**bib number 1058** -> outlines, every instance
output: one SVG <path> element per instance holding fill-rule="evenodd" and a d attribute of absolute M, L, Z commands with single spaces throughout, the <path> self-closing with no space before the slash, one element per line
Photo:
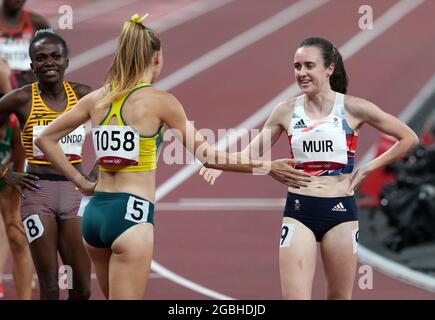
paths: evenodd
<path fill-rule="evenodd" d="M 104 125 L 104 126 L 97 127 L 92 129 L 93 142 L 96 156 L 99 161 L 100 165 L 137 165 L 139 158 L 139 146 L 140 136 L 138 132 L 129 126 Z"/>
<path fill-rule="evenodd" d="M 96 146 L 97 150 L 107 151 L 109 150 L 113 151 L 117 151 L 121 149 L 125 151 L 130 151 L 134 150 L 135 146 L 135 136 L 134 132 L 130 131 L 126 131 L 122 132 L 119 130 L 112 130 L 110 131 L 94 131 Z"/>

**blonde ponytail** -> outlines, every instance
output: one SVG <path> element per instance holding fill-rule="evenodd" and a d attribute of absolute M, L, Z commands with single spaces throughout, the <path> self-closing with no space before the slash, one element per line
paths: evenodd
<path fill-rule="evenodd" d="M 102 98 L 97 105 L 97 107 L 106 105 L 128 93 L 131 89 L 138 85 L 142 80 L 143 75 L 150 66 L 152 62 L 152 58 L 155 52 L 160 51 L 161 43 L 157 34 L 150 28 L 145 26 L 142 22 L 149 15 L 147 14 L 141 18 L 136 13 L 129 20 L 125 22 L 121 33 L 119 37 L 118 45 L 116 50 L 114 59 L 111 66 L 106 74 L 105 81 L 105 91 Z"/>

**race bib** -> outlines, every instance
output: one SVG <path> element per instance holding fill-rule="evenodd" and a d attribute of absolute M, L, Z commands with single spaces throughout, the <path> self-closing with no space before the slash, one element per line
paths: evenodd
<path fill-rule="evenodd" d="M 0 56 L 6 60 L 7 60 L 9 67 L 13 70 L 30 70 L 30 65 L 31 61 L 28 53 L 28 49 L 31 41 L 31 35 L 25 34 L 21 38 L 13 37 L 0 37 Z"/>
<path fill-rule="evenodd" d="M 293 136 L 291 143 L 294 156 L 294 159 L 298 161 L 302 164 L 306 163 L 321 164 L 323 168 L 311 168 L 314 169 L 335 169 L 336 166 L 340 167 L 347 164 L 347 149 L 346 136 L 344 130 L 333 130 L 322 132 L 313 130 L 304 134 Z"/>
<path fill-rule="evenodd" d="M 282 248 L 289 247 L 292 239 L 295 227 L 295 225 L 294 224 L 286 223 L 282 225 L 281 231 L 281 235 L 280 248 Z"/>
<path fill-rule="evenodd" d="M 84 126 L 80 126 L 73 131 L 67 135 L 60 139 L 59 143 L 64 153 L 70 161 L 75 160 L 81 159 L 81 152 L 85 137 L 85 130 Z M 47 126 L 33 126 L 33 159 L 47 161 L 47 159 L 40 149 L 35 145 L 34 140 L 44 131 Z"/>
<path fill-rule="evenodd" d="M 92 129 L 92 134 L 95 153 L 100 165 L 117 166 L 137 165 L 139 160 L 139 134 L 136 130 L 129 126 L 104 125 Z"/>
<path fill-rule="evenodd" d="M 124 218 L 125 219 L 139 224 L 143 223 L 147 223 L 148 219 L 149 209 L 150 203 L 145 200 L 131 196 L 130 196 L 128 200 L 126 211 Z"/>
<path fill-rule="evenodd" d="M 352 232 L 352 236 L 353 250 L 353 254 L 356 254 L 358 251 L 359 229 L 353 229 Z"/>
<path fill-rule="evenodd" d="M 29 244 L 33 242 L 35 240 L 41 237 L 44 233 L 44 227 L 40 218 L 37 214 L 34 214 L 30 216 L 23 220 L 23 224 L 28 242 Z"/>

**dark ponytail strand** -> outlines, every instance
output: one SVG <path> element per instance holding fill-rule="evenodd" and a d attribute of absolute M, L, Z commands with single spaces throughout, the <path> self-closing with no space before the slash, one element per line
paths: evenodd
<path fill-rule="evenodd" d="M 333 49 L 334 53 L 334 60 L 335 68 L 333 73 L 330 78 L 330 81 L 331 89 L 337 92 L 339 92 L 345 94 L 347 93 L 347 88 L 349 80 L 345 69 L 342 57 L 339 51 L 334 47 Z"/>

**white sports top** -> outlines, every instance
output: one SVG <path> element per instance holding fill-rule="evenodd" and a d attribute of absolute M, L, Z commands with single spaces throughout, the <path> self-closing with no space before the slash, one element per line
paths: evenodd
<path fill-rule="evenodd" d="M 320 119 L 312 119 L 307 116 L 304 109 L 304 101 L 305 95 L 301 95 L 297 97 L 293 114 L 288 130 L 291 157 L 298 161 L 297 169 L 301 169 L 313 175 L 337 175 L 351 173 L 353 169 L 357 140 L 357 136 L 352 128 L 350 128 L 346 120 L 344 110 L 344 95 L 340 93 L 336 93 L 334 105 L 330 114 L 324 118 Z"/>
<path fill-rule="evenodd" d="M 29 46 L 33 37 L 33 28 L 30 19 L 29 11 L 23 10 L 19 26 L 16 30 L 10 29 L 0 21 L 0 57 L 4 58 L 8 63 L 9 67 L 13 70 L 18 70 L 23 71 L 30 70 L 30 63 L 31 63 L 28 51 L 29 51 Z"/>

